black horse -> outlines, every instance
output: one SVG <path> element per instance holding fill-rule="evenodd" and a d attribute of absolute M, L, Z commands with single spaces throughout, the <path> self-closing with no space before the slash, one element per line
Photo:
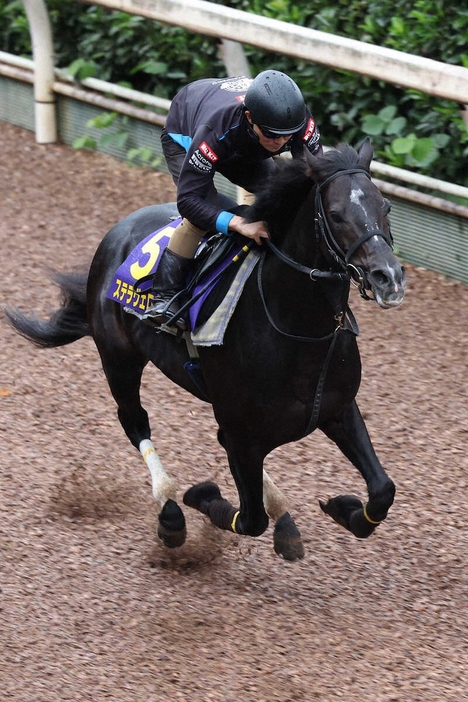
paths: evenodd
<path fill-rule="evenodd" d="M 155 452 L 147 413 L 140 403 L 140 383 L 144 367 L 150 360 L 171 380 L 202 400 L 210 399 L 218 426 L 218 440 L 225 449 L 240 499 L 239 509 L 222 498 L 218 485 L 209 481 L 191 487 L 184 495 L 184 503 L 201 511 L 219 528 L 257 537 L 266 530 L 270 516 L 275 521 L 274 544 L 276 552 L 291 561 L 303 555 L 303 543 L 282 495 L 262 468 L 265 457 L 276 447 L 301 439 L 319 427 L 356 467 L 366 481 L 369 499 L 365 505 L 354 495 L 342 495 L 320 504 L 324 512 L 359 538 L 368 537 L 385 517 L 394 500 L 395 487 L 377 458 L 355 400 L 360 383 L 361 366 L 356 337 L 358 328 L 348 307 L 349 283 L 355 281 L 364 297 L 375 299 L 381 308 L 397 307 L 404 298 L 405 272 L 393 253 L 388 218 L 389 204 L 371 180 L 369 170 L 373 152 L 367 139 L 358 153 L 348 145 L 340 145 L 319 159 L 308 155 L 306 161 L 287 161 L 247 213 L 250 221 L 266 220 L 272 239 L 259 249 L 256 270 L 249 276 L 221 344 L 198 348 L 205 391 L 183 368 L 189 357 L 186 343 L 167 333 L 158 333 L 106 296 L 114 273 L 139 241 L 167 223 L 176 210 L 173 204 L 146 207 L 126 217 L 111 229 L 98 248 L 88 274 L 69 274 L 56 276 L 64 297 L 61 307 L 46 322 L 7 309 L 8 322 L 21 334 L 40 347 L 62 346 L 90 334 L 96 343 L 112 395 L 117 403 L 119 421 L 132 444 L 140 451 L 151 474 L 154 495 L 160 504 L 158 535 L 168 547 L 182 545 L 186 534 L 184 514 L 176 501 L 176 489 Z"/>

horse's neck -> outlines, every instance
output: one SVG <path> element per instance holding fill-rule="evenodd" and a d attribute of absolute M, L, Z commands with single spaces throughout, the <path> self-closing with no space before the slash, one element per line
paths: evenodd
<path fill-rule="evenodd" d="M 314 191 L 310 193 L 295 215 L 290 217 L 287 225 L 281 235 L 277 245 L 284 253 L 298 263 L 313 268 L 321 268 L 325 263 L 317 241 L 316 233 Z"/>
<path fill-rule="evenodd" d="M 289 329 L 302 329 L 304 333 L 313 336 L 321 336 L 333 330 L 336 325 L 335 315 L 341 313 L 346 308 L 348 287 L 332 281 L 315 282 L 303 271 L 296 270 L 272 254 L 265 266 L 264 282 L 266 295 L 271 302 L 271 308 Z M 280 250 L 295 262 L 310 269 L 329 270 L 330 266 L 320 249 L 317 238 L 315 220 L 315 193 L 311 192 L 283 234 L 275 243 Z"/>

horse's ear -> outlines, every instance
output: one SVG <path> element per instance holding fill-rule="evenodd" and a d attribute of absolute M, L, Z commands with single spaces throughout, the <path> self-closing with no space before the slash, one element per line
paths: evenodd
<path fill-rule="evenodd" d="M 322 163 L 320 158 L 313 155 L 308 149 L 304 149 L 306 165 L 306 173 L 307 177 L 311 178 L 315 181 L 318 181 L 319 177 L 319 170 Z"/>
<path fill-rule="evenodd" d="M 359 151 L 358 165 L 362 168 L 369 171 L 371 162 L 373 158 L 373 150 L 370 139 L 367 135 Z"/>

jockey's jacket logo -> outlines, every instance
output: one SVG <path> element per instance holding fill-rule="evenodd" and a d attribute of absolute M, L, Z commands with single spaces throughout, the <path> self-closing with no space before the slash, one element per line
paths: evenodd
<path fill-rule="evenodd" d="M 212 162 L 217 162 L 218 158 L 217 154 L 210 148 L 206 142 L 202 142 L 199 146 L 200 151 Z"/>
<path fill-rule="evenodd" d="M 212 84 L 218 83 L 220 88 L 223 90 L 231 92 L 245 92 L 249 88 L 253 81 L 253 79 L 244 76 L 240 76 L 234 79 L 223 79 L 219 81 L 216 81 Z"/>
<path fill-rule="evenodd" d="M 310 139 L 313 134 L 315 130 L 315 122 L 313 118 L 309 118 L 306 129 L 305 133 L 303 135 L 302 139 L 305 143 L 306 142 Z"/>
<path fill-rule="evenodd" d="M 212 163 L 207 160 L 200 152 L 197 148 L 190 158 L 189 162 L 192 166 L 198 170 L 203 172 L 207 172 L 211 171 L 213 167 Z"/>

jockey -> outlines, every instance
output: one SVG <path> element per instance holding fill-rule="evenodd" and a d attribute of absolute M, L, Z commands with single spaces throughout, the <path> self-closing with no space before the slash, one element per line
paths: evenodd
<path fill-rule="evenodd" d="M 170 172 L 177 187 L 177 207 L 183 219 L 172 235 L 169 244 L 163 253 L 153 280 L 153 291 L 157 298 L 145 315 L 153 324 L 162 324 L 176 313 L 181 303 L 169 304 L 174 295 L 184 288 L 200 238 L 207 232 L 221 232 L 228 236 L 236 232 L 261 244 L 262 238 L 269 238 L 264 222 L 248 222 L 240 216 L 232 214 L 222 207 L 222 197 L 217 192 L 213 181 L 215 173 L 220 173 L 233 183 L 252 193 L 257 191 L 277 166 L 271 157 L 289 151 L 294 159 L 301 157 L 305 148 L 315 155 L 322 155 L 320 133 L 297 85 L 288 75 L 275 70 L 262 71 L 254 80 L 243 76 L 220 79 L 202 79 L 187 85 L 173 99 L 161 137 L 163 151 Z M 176 326 L 185 330 L 186 323 L 182 316 L 175 321 Z"/>

